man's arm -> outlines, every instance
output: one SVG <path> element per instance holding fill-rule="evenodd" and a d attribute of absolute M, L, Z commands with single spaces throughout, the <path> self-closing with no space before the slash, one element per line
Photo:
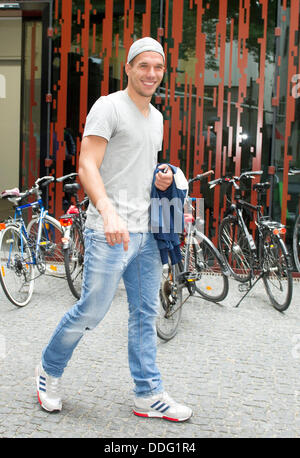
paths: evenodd
<path fill-rule="evenodd" d="M 90 199 L 103 218 L 105 236 L 108 244 L 112 246 L 116 243 L 123 243 L 125 252 L 128 250 L 129 234 L 125 223 L 118 215 L 112 203 L 108 197 L 99 170 L 103 160 L 107 144 L 107 140 L 102 137 L 96 136 L 88 136 L 83 138 L 81 146 L 79 161 L 79 168 L 78 172 L 81 183 Z"/>

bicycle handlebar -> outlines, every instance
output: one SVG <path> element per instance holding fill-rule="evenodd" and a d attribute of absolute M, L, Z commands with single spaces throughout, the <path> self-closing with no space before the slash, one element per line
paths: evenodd
<path fill-rule="evenodd" d="M 263 171 L 261 170 L 259 171 L 247 171 L 242 173 L 238 179 L 239 180 L 245 176 L 245 177 L 252 178 L 256 178 L 252 175 L 262 175 L 263 173 Z"/>
<path fill-rule="evenodd" d="M 38 178 L 35 182 L 35 186 L 38 187 L 39 187 L 41 182 L 43 182 L 42 185 L 42 186 L 46 186 L 55 180 L 56 179 L 52 176 L 43 176 L 45 177 Z M 32 187 L 31 189 L 33 189 Z"/>
<path fill-rule="evenodd" d="M 292 168 L 290 168 L 288 172 L 288 175 L 292 176 L 300 174 L 300 169 Z"/>
<path fill-rule="evenodd" d="M 210 181 L 209 185 L 210 189 L 211 189 L 217 185 L 225 182 L 232 183 L 233 185 L 238 181 L 245 177 L 253 179 L 254 177 L 258 175 L 262 175 L 263 171 L 259 170 L 261 171 L 247 171 L 242 173 L 239 177 L 235 176 L 231 177 L 222 177 L 215 180 Z"/>
<path fill-rule="evenodd" d="M 201 174 L 199 174 L 195 177 L 193 178 L 188 181 L 189 185 L 194 182 L 196 181 L 200 181 L 204 178 L 212 174 L 214 174 L 214 171 L 212 170 L 210 170 Z"/>
<path fill-rule="evenodd" d="M 48 185 L 56 179 L 52 176 L 45 176 L 40 178 L 39 178 L 36 180 L 34 185 L 29 190 L 25 191 L 21 198 L 23 199 L 28 196 L 34 194 L 39 194 L 39 189 L 42 185 L 44 187 Z"/>
<path fill-rule="evenodd" d="M 39 190 L 41 186 L 46 186 L 55 180 L 56 179 L 52 176 L 43 176 L 45 177 L 38 178 L 35 182 L 33 186 L 29 189 L 21 193 L 17 187 L 13 190 L 3 191 L 0 196 L 2 198 L 7 198 L 15 204 L 28 197 L 33 194 L 36 194 L 39 198 L 40 194 L 40 190 Z"/>
<path fill-rule="evenodd" d="M 78 176 L 78 173 L 74 172 L 75 173 L 71 173 L 64 176 L 62 176 L 58 178 L 56 178 L 56 182 L 62 182 L 70 178 L 74 178 L 74 177 Z"/>

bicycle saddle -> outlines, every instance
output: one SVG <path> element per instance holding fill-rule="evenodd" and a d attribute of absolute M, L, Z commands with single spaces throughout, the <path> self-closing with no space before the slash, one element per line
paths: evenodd
<path fill-rule="evenodd" d="M 261 192 L 262 191 L 270 188 L 270 184 L 269 182 L 266 182 L 262 183 L 257 183 L 253 185 L 253 189 L 259 192 Z"/>
<path fill-rule="evenodd" d="M 21 191 L 17 188 L 15 188 L 8 190 L 3 190 L 5 191 L 1 192 L 1 198 L 22 197 L 21 196 L 23 195 L 19 192 Z"/>
<path fill-rule="evenodd" d="M 76 193 L 80 188 L 80 184 L 76 183 L 72 183 L 70 184 L 65 184 L 64 187 L 64 191 L 70 193 Z"/>

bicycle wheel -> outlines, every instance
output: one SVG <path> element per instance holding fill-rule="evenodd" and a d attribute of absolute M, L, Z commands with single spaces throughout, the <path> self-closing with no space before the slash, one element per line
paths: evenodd
<path fill-rule="evenodd" d="M 83 271 L 84 261 L 84 242 L 81 230 L 75 220 L 71 227 L 69 244 L 69 248 L 63 249 L 66 274 L 67 281 L 70 289 L 73 295 L 79 300 L 81 293 Z"/>
<path fill-rule="evenodd" d="M 38 270 L 42 273 L 58 277 L 64 277 L 66 276 L 64 260 L 64 256 L 62 248 L 62 244 L 63 230 L 59 222 L 47 214 L 43 220 L 40 240 L 39 245 L 39 249 L 36 261 Z M 39 220 L 38 218 L 33 218 L 28 225 L 27 230 L 34 249 L 36 249 L 36 244 Z"/>
<path fill-rule="evenodd" d="M 189 263 L 189 271 L 195 279 L 194 281 L 195 289 L 202 297 L 209 301 L 218 302 L 224 300 L 228 293 L 229 285 L 227 276 L 223 273 L 222 264 L 219 253 L 212 243 L 204 236 L 199 233 L 193 239 L 193 243 L 190 250 Z"/>
<path fill-rule="evenodd" d="M 27 305 L 32 296 L 34 287 L 34 270 L 31 252 L 27 242 L 19 227 L 15 226 L 8 226 L 1 232 L 0 249 L 0 279 L 4 292 L 9 300 L 15 305 L 21 307 Z"/>
<path fill-rule="evenodd" d="M 300 272 L 300 214 L 299 214 L 296 220 L 293 235 L 293 252 L 295 265 L 298 271 Z"/>
<path fill-rule="evenodd" d="M 289 268 L 289 262 L 286 248 L 283 240 L 273 235 L 271 231 L 265 231 L 261 243 L 260 253 L 263 264 L 264 273 L 263 278 L 265 289 L 273 305 L 277 310 L 282 311 L 286 310 L 289 306 L 292 298 L 292 293 L 293 285 L 292 274 Z"/>
<path fill-rule="evenodd" d="M 218 245 L 220 253 L 222 256 L 233 277 L 240 282 L 246 282 L 250 280 L 251 276 L 251 268 L 249 260 L 251 259 L 251 249 L 243 231 L 239 225 L 236 217 L 231 215 L 224 218 L 221 223 L 219 228 Z"/>
<path fill-rule="evenodd" d="M 182 288 L 178 286 L 176 279 L 180 271 L 178 264 L 172 266 L 170 259 L 168 265 L 163 265 L 163 270 L 161 286 L 159 294 L 160 298 L 160 303 L 158 315 L 156 322 L 157 333 L 160 338 L 167 341 L 171 339 L 176 335 L 181 318 L 182 310 Z"/>

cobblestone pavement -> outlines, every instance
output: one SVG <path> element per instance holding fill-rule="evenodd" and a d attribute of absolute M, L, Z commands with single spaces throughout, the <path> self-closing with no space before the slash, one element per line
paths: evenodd
<path fill-rule="evenodd" d="M 132 415 L 132 385 L 127 362 L 127 308 L 124 288 L 121 284 L 111 308 L 101 325 L 86 335 L 77 348 L 63 377 L 63 411 L 50 414 L 42 410 L 37 401 L 34 378 L 34 368 L 39 361 L 41 352 L 62 315 L 74 302 L 65 280 L 43 277 L 36 280 L 35 293 L 30 303 L 24 308 L 15 308 L 0 290 L 0 437 L 113 438 L 148 438 L 257 437 L 300 437 L 300 335 L 299 318 L 300 281 L 294 281 L 293 303 L 285 313 L 279 313 L 271 305 L 260 280 L 238 308 L 233 308 L 241 296 L 234 281 L 230 281 L 229 296 L 219 305 L 195 297 L 188 300 L 184 306 L 182 320 L 178 333 L 172 341 L 164 342 L 158 339 L 158 363 L 163 375 L 165 387 L 170 395 L 192 407 L 194 415 L 188 422 L 178 424 L 158 419 L 145 419 Z"/>

